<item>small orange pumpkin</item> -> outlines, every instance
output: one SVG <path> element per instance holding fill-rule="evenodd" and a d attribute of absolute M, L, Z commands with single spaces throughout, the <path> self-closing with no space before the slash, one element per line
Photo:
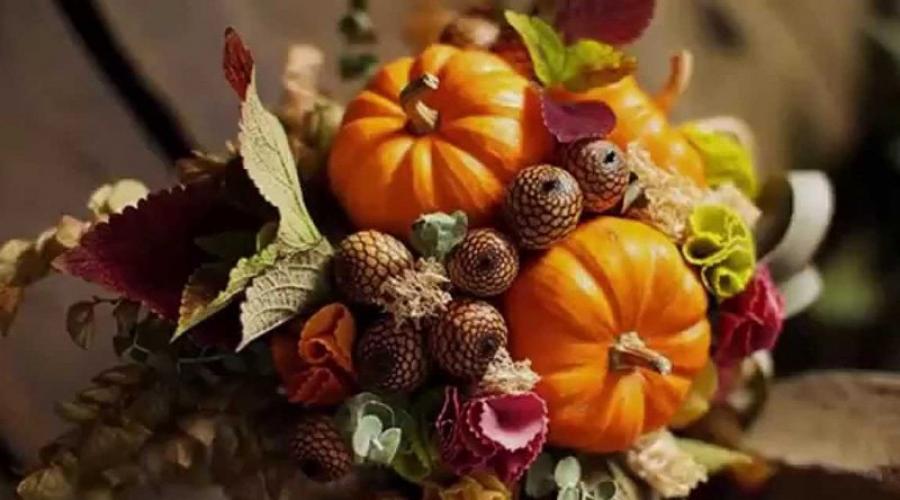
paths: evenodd
<path fill-rule="evenodd" d="M 551 151 L 552 141 L 542 121 L 538 92 L 525 78 L 519 75 L 502 59 L 488 52 L 460 49 L 445 45 L 431 45 L 417 58 L 403 58 L 388 64 L 377 73 L 367 88 L 350 103 L 332 148 L 328 171 L 332 190 L 356 227 L 379 229 L 406 238 L 411 224 L 424 212 L 464 210 L 473 226 L 485 225 L 496 214 L 502 200 L 505 184 L 522 168 L 541 161 Z"/>
<path fill-rule="evenodd" d="M 702 285 L 683 260 L 677 248 L 663 234 L 639 222 L 620 218 L 602 217 L 586 223 L 524 269 L 505 298 L 505 310 L 509 328 L 510 351 L 515 359 L 531 359 L 533 369 L 542 377 L 536 390 L 548 403 L 550 422 L 550 443 L 588 452 L 609 452 L 627 449 L 639 436 L 666 425 L 679 408 L 693 380 L 709 359 L 710 327 L 707 318 L 707 299 Z"/>
<path fill-rule="evenodd" d="M 628 76 L 613 84 L 593 88 L 583 93 L 573 93 L 560 89 L 554 89 L 554 96 L 570 102 L 593 101 L 603 101 L 613 109 L 617 120 L 615 127 L 608 138 L 624 149 L 630 142 L 635 142 L 646 149 L 657 164 L 664 169 L 683 174 L 702 187 L 706 185 L 703 160 L 681 131 L 669 123 L 668 112 L 686 86 L 690 71 L 689 55 L 681 54 L 673 59 L 673 69 L 669 83 L 659 95 L 652 97 L 642 90 L 634 77 Z"/>

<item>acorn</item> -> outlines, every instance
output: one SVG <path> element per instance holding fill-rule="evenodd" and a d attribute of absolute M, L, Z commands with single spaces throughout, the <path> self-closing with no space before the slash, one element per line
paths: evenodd
<path fill-rule="evenodd" d="M 620 202 L 627 188 L 630 176 L 623 152 L 611 141 L 587 138 L 564 145 L 560 153 L 564 168 L 575 177 L 581 189 L 584 199 L 584 210 L 597 213 L 609 210 Z"/>
<path fill-rule="evenodd" d="M 503 318 L 499 311 L 487 302 L 468 299 L 461 299 L 451 302 L 446 313 L 441 317 L 428 339 L 429 354 L 438 366 L 449 375 L 470 382 L 475 382 L 481 379 L 499 349 L 505 346 L 507 337 L 507 327 Z"/>
<path fill-rule="evenodd" d="M 461 290 L 480 297 L 488 297 L 497 295 L 507 290 L 511 285 L 519 270 L 519 259 L 517 250 L 510 240 L 500 232 L 492 229 L 478 229 L 468 232 L 464 239 L 454 248 L 447 261 L 447 272 L 452 283 Z"/>
<path fill-rule="evenodd" d="M 349 235 L 339 244 L 334 257 L 335 278 L 338 288 L 346 297 L 355 302 L 372 305 L 377 303 L 382 285 L 388 278 L 399 275 L 405 270 L 414 269 L 414 259 L 410 251 L 397 239 L 387 234 L 373 230 L 366 230 Z"/>
<path fill-rule="evenodd" d="M 549 165 L 539 165 L 527 168 L 519 172 L 508 188 L 505 200 L 505 211 L 507 219 L 521 247 L 528 249 L 545 249 L 575 230 L 582 211 L 583 197 L 577 181 L 570 173 L 561 168 Z"/>
<path fill-rule="evenodd" d="M 427 358 L 422 334 L 407 322 L 397 324 L 391 317 L 379 320 L 367 329 L 357 342 L 354 361 L 361 384 L 368 388 L 393 392 L 411 392 L 421 386 L 428 374 Z"/>
<path fill-rule="evenodd" d="M 353 458 L 351 451 L 341 437 L 339 430 L 330 418 L 320 415 L 309 415 L 301 418 L 294 427 L 293 434 L 290 441 L 290 455 L 298 464 L 303 473 L 313 480 L 319 482 L 330 482 L 341 478 L 351 471 Z"/>

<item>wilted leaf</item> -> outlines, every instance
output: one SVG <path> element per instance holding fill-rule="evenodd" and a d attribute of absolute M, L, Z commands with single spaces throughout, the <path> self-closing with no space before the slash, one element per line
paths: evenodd
<path fill-rule="evenodd" d="M 54 264 L 62 271 L 103 286 L 131 300 L 143 303 L 154 312 L 170 320 L 177 319 L 182 288 L 193 271 L 199 264 L 202 254 L 194 243 L 194 238 L 208 225 L 211 212 L 215 209 L 216 193 L 214 187 L 206 184 L 191 184 L 151 194 L 136 206 L 127 208 L 120 214 L 111 215 L 108 222 L 94 225 L 82 238 L 79 246 L 62 255 Z"/>
<path fill-rule="evenodd" d="M 95 377 L 93 381 L 100 384 L 109 384 L 121 386 L 131 386 L 140 383 L 143 379 L 147 369 L 140 365 L 133 364 L 120 366 L 105 370 Z"/>
<path fill-rule="evenodd" d="M 0 285 L 25 286 L 44 276 L 48 270 L 48 264 L 41 256 L 34 241 L 19 239 L 15 239 L 5 242 L 0 248 Z"/>
<path fill-rule="evenodd" d="M 102 471 L 101 475 L 110 487 L 116 488 L 135 483 L 140 477 L 142 473 L 141 469 L 137 466 L 132 464 L 125 464 Z"/>
<path fill-rule="evenodd" d="M 84 492 L 79 492 L 80 496 L 79 500 L 115 500 L 115 495 L 114 491 L 110 488 L 106 487 L 96 487 Z"/>
<path fill-rule="evenodd" d="M 10 286 L 0 286 L 0 335 L 5 337 L 8 333 L 17 312 L 23 296 L 24 289 L 20 287 Z"/>
<path fill-rule="evenodd" d="M 415 250 L 423 257 L 433 257 L 443 261 L 450 251 L 464 239 L 468 229 L 468 220 L 466 214 L 460 210 L 450 214 L 439 212 L 421 215 L 412 225 L 411 243 Z"/>
<path fill-rule="evenodd" d="M 69 481 L 62 469 L 59 467 L 55 466 L 40 470 L 28 476 L 18 485 L 17 492 L 23 500 L 76 500 L 74 487 Z"/>
<path fill-rule="evenodd" d="M 195 443 L 189 437 L 179 436 L 168 441 L 164 446 L 164 457 L 167 462 L 183 469 L 188 469 L 193 465 L 196 450 Z"/>
<path fill-rule="evenodd" d="M 99 409 L 93 405 L 80 402 L 60 402 L 55 405 L 55 411 L 57 415 L 67 421 L 78 424 L 90 422 L 96 419 L 99 414 Z"/>
<path fill-rule="evenodd" d="M 66 320 L 66 328 L 69 335 L 74 342 L 83 349 L 87 349 L 90 345 L 93 339 L 95 332 L 95 319 L 94 310 L 96 303 L 92 301 L 77 302 L 68 308 Z"/>
<path fill-rule="evenodd" d="M 78 397 L 85 402 L 103 405 L 109 405 L 119 401 L 123 393 L 121 387 L 112 385 L 110 386 L 104 386 L 89 388 L 79 393 Z"/>
<path fill-rule="evenodd" d="M 159 387 L 154 387 L 149 389 L 142 391 L 128 407 L 125 412 L 127 416 L 141 423 L 149 428 L 155 428 L 162 424 L 168 422 L 172 414 L 172 408 L 173 402 L 171 393 Z"/>
<path fill-rule="evenodd" d="M 233 53 L 247 53 L 251 76 L 242 100 L 239 140 L 244 169 L 263 197 L 279 211 L 278 241 L 295 250 L 303 250 L 313 247 L 322 237 L 310 216 L 304 202 L 295 160 L 292 155 L 286 132 L 276 116 L 264 107 L 257 93 L 255 76 L 252 59 L 235 32 L 231 29 L 226 35 L 226 75 L 231 65 L 229 61 Z M 242 66 L 239 84 L 242 85 L 248 68 Z M 230 44 L 236 47 L 234 51 L 227 50 Z M 233 80 L 232 85 L 240 92 Z"/>
<path fill-rule="evenodd" d="M 229 273 L 227 283 L 224 289 L 219 292 L 212 301 L 200 307 L 189 304 L 185 310 L 185 314 L 181 316 L 173 341 L 198 324 L 227 307 L 237 296 L 243 292 L 253 279 L 273 267 L 278 259 L 280 249 L 277 244 L 272 244 L 252 256 L 239 260 Z M 197 290 L 192 290 L 190 296 L 191 299 L 204 294 L 199 294 Z"/>
<path fill-rule="evenodd" d="M 632 42 L 639 37 L 649 25 L 653 17 L 655 6 L 655 0 L 562 0 L 557 12 L 556 25 L 570 42 L 580 39 L 589 38 L 613 44 L 624 44 Z"/>
<path fill-rule="evenodd" d="M 246 299 L 241 306 L 242 340 L 238 348 L 239 351 L 256 339 L 292 318 L 306 308 L 323 301 L 329 291 L 329 275 L 327 271 L 333 251 L 329 243 L 324 239 L 314 248 L 299 252 L 282 260 L 265 273 L 253 280 L 253 285 L 246 290 Z"/>
<path fill-rule="evenodd" d="M 215 439 L 216 433 L 216 422 L 214 418 L 204 415 L 195 415 L 193 416 L 184 418 L 179 421 L 179 427 L 184 433 L 193 438 L 205 446 L 210 447 Z"/>
<path fill-rule="evenodd" d="M 684 438 L 676 438 L 679 448 L 691 455 L 695 462 L 704 467 L 710 475 L 715 474 L 725 469 L 736 466 L 752 463 L 753 459 L 749 455 L 709 443 L 697 440 Z"/>
<path fill-rule="evenodd" d="M 116 465 L 128 459 L 133 454 L 137 452 L 150 436 L 151 432 L 140 424 L 129 424 L 121 427 L 97 423 L 85 437 L 84 441 L 78 451 L 78 457 L 83 471 L 100 471 Z"/>
<path fill-rule="evenodd" d="M 546 94 L 542 95 L 542 110 L 544 122 L 551 134 L 561 143 L 567 143 L 586 138 L 595 138 L 604 137 L 612 131 L 615 126 L 616 118 L 612 110 L 607 104 L 600 102 L 559 103 Z"/>

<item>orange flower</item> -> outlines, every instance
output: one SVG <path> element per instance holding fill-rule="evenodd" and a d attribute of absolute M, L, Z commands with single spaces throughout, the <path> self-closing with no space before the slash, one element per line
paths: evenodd
<path fill-rule="evenodd" d="M 288 328 L 284 333 L 272 337 L 271 346 L 274 363 L 285 388 L 287 398 L 292 402 L 312 406 L 326 406 L 338 404 L 352 394 L 355 385 L 351 354 L 356 332 L 355 322 L 349 309 L 341 303 L 333 303 L 321 308 L 304 323 L 298 337 L 294 326 Z"/>

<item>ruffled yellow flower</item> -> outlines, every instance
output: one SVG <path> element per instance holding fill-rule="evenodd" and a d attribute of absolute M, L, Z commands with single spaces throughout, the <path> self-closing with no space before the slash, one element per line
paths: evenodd
<path fill-rule="evenodd" d="M 427 487 L 423 500 L 511 500 L 511 494 L 507 487 L 498 479 L 494 475 L 485 473 L 476 473 L 462 478 L 456 483 L 446 488 Z"/>
<path fill-rule="evenodd" d="M 701 268 L 701 276 L 704 284 L 718 299 L 726 299 L 743 291 L 753 276 L 756 263 L 755 245 L 752 233 L 740 215 L 730 208 L 723 205 L 713 204 L 697 205 L 688 219 L 688 236 L 682 248 L 682 252 L 688 262 Z"/>

